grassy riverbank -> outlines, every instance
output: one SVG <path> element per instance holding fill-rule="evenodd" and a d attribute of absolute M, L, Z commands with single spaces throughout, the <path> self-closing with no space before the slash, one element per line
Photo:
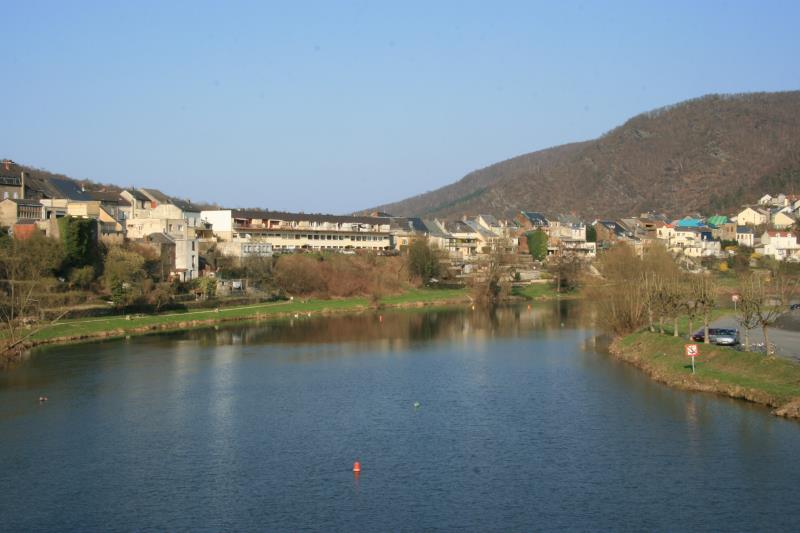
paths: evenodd
<path fill-rule="evenodd" d="M 668 385 L 686 390 L 709 392 L 746 400 L 771 407 L 776 415 L 800 419 L 800 365 L 777 357 L 712 345 L 700 344 L 700 355 L 696 360 L 696 374 L 691 374 L 691 360 L 684 355 L 685 339 L 645 332 L 639 332 L 616 340 L 611 347 L 611 352 L 617 357 L 636 366 L 658 381 Z"/>
<path fill-rule="evenodd" d="M 108 338 L 201 327 L 227 322 L 250 320 L 260 320 L 298 314 L 322 314 L 365 311 L 371 309 L 370 300 L 362 297 L 336 299 L 311 299 L 275 302 L 261 304 L 156 314 L 140 314 L 87 319 L 65 320 L 44 328 L 29 338 L 26 345 L 31 346 L 50 343 L 73 342 L 102 338 Z M 467 303 L 471 300 L 466 289 L 419 289 L 380 299 L 381 307 L 407 307 Z"/>
<path fill-rule="evenodd" d="M 86 319 L 64 320 L 44 328 L 27 339 L 24 346 L 29 347 L 43 344 L 77 342 L 96 339 L 120 337 L 211 326 L 217 324 L 236 321 L 258 320 L 303 314 L 358 313 L 374 308 L 368 298 L 362 297 L 332 299 L 298 299 L 278 302 L 187 311 L 169 312 L 157 314 L 136 314 Z M 467 304 L 472 301 L 468 289 L 432 289 L 422 288 L 380 298 L 381 308 L 395 308 Z M 545 300 L 559 297 L 550 284 L 538 284 L 514 290 L 513 298 L 528 300 Z"/>

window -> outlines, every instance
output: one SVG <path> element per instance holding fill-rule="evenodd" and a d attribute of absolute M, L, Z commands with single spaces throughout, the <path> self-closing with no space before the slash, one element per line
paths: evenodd
<path fill-rule="evenodd" d="M 193 241 L 192 240 L 191 246 L 191 250 L 194 251 L 195 251 L 195 244 L 197 244 Z"/>
<path fill-rule="evenodd" d="M 4 199 L 8 199 L 8 192 L 6 191 L 4 191 L 3 196 Z"/>

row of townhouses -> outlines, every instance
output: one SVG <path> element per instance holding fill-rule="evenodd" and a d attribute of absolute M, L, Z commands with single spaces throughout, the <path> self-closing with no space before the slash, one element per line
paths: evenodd
<path fill-rule="evenodd" d="M 200 219 L 200 209 L 185 201 L 170 197 L 155 189 L 132 189 L 120 191 L 88 191 L 72 180 L 54 177 L 40 178 L 30 176 L 7 159 L 0 163 L 0 226 L 9 228 L 12 233 L 27 235 L 36 229 L 49 236 L 58 237 L 58 218 L 69 216 L 97 220 L 98 236 L 107 241 L 121 241 L 127 238 L 156 249 L 160 254 L 169 254 L 172 275 L 184 281 L 199 276 L 199 239 L 212 233 L 204 231 Z"/>

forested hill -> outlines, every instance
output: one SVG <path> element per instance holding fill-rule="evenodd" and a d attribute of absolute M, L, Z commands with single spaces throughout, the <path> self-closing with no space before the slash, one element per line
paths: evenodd
<path fill-rule="evenodd" d="M 706 96 L 638 115 L 595 140 L 559 146 L 519 156 L 470 173 L 457 182 L 434 191 L 372 209 L 405 216 L 438 216 L 447 217 L 481 213 L 508 216 L 522 209 L 552 213 L 574 212 L 585 217 L 614 217 L 656 209 L 675 215 L 692 212 L 708 213 L 733 209 L 768 192 L 800 192 L 800 91 Z"/>

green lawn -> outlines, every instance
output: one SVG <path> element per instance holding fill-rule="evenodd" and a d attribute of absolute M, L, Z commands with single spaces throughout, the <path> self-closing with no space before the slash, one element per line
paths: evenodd
<path fill-rule="evenodd" d="M 512 291 L 512 295 L 522 297 L 526 299 L 534 299 L 552 296 L 556 294 L 555 290 L 550 283 L 535 283 L 537 284 L 532 284 L 522 287 L 513 287 Z"/>
<path fill-rule="evenodd" d="M 646 367 L 669 381 L 679 382 L 693 377 L 699 383 L 712 386 L 723 392 L 727 386 L 740 387 L 767 394 L 774 400 L 774 404 L 782 404 L 794 398 L 800 398 L 800 365 L 786 359 L 712 345 L 699 344 L 700 354 L 696 359 L 696 374 L 691 376 L 691 359 L 685 356 L 684 346 L 687 342 L 685 339 L 645 332 L 641 332 L 624 337 L 619 344 L 625 359 L 639 357 Z"/>
<path fill-rule="evenodd" d="M 398 305 L 415 303 L 419 302 L 423 303 L 434 302 L 438 302 L 450 300 L 468 300 L 469 295 L 467 289 L 418 289 L 405 292 L 399 295 L 385 297 L 381 299 L 381 303 L 387 305 Z"/>

